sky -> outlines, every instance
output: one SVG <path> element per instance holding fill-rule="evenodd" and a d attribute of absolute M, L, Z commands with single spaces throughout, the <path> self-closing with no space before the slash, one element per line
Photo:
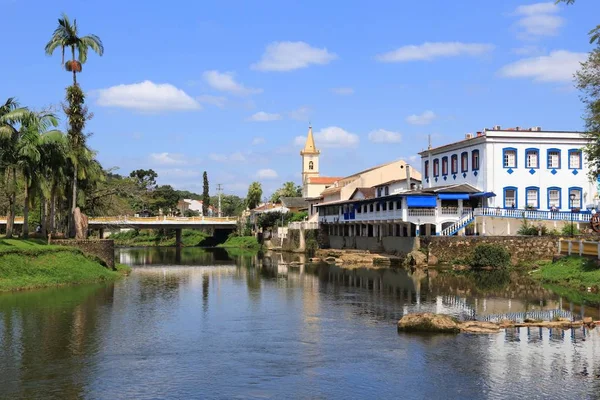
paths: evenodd
<path fill-rule="evenodd" d="M 572 77 L 590 50 L 587 33 L 600 22 L 600 3 L 595 0 L 578 0 L 574 6 L 557 5 L 553 2 L 499 0 L 343 1 L 186 1 L 162 2 L 102 0 L 66 1 L 0 0 L 3 32 L 11 32 L 3 42 L 0 58 L 0 100 L 13 96 L 29 108 L 60 107 L 65 87 L 71 83 L 71 75 L 61 68 L 59 50 L 51 58 L 43 52 L 62 12 L 77 20 L 81 35 L 96 34 L 104 41 L 105 55 L 90 54 L 77 80 L 87 95 L 87 104 L 94 117 L 88 124 L 89 142 L 103 166 L 124 175 L 137 168 L 152 168 L 159 174 L 159 183 L 197 192 L 202 191 L 202 172 L 207 171 L 213 194 L 218 183 L 223 185 L 224 193 L 244 196 L 251 181 L 261 181 L 266 197 L 286 181 L 301 182 L 301 150 L 310 122 L 321 154 L 320 173 L 325 176 L 346 176 L 375 165 L 403 158 L 419 166 L 418 152 L 426 148 L 429 134 L 435 147 L 462 139 L 465 134 L 496 126 L 542 127 L 548 130 L 581 130 L 583 108 Z"/>

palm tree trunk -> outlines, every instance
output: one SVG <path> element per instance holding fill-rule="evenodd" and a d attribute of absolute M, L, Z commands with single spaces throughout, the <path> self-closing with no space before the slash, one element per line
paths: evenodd
<path fill-rule="evenodd" d="M 73 84 L 76 85 L 77 85 L 76 74 L 76 70 L 77 69 L 73 68 L 73 64 L 71 64 L 73 75 Z M 76 47 L 72 46 L 72 60 L 75 61 L 75 48 Z"/>
<path fill-rule="evenodd" d="M 54 187 L 51 194 L 50 205 L 50 213 L 49 224 L 50 234 L 54 235 L 56 232 L 56 196 Z"/>
<path fill-rule="evenodd" d="M 8 195 L 9 204 L 7 216 L 6 238 L 12 238 L 14 229 L 14 225 L 16 200 L 16 168 L 13 167 L 9 173 L 9 197 Z"/>
<path fill-rule="evenodd" d="M 40 198 L 41 206 L 40 224 L 41 226 L 41 234 L 42 238 L 47 238 L 48 224 L 48 198 L 47 200 L 43 194 L 42 194 Z"/>
<path fill-rule="evenodd" d="M 29 230 L 28 222 L 29 206 L 29 189 L 27 179 L 26 180 L 25 185 L 25 189 L 24 212 L 24 216 L 22 232 L 22 236 L 25 240 L 26 239 L 28 238 Z"/>
<path fill-rule="evenodd" d="M 71 205 L 70 220 L 69 227 L 70 233 L 70 237 L 75 237 L 75 221 L 74 216 L 77 205 L 77 168 L 78 167 L 74 166 L 74 170 L 72 188 L 72 196 Z"/>

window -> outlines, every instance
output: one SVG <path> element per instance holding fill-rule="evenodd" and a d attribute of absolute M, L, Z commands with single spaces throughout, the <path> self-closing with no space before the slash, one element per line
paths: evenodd
<path fill-rule="evenodd" d="M 448 173 L 448 157 L 443 157 L 442 160 L 442 175 L 447 175 Z"/>
<path fill-rule="evenodd" d="M 537 187 L 527 187 L 526 190 L 527 201 L 526 206 L 529 208 L 534 208 L 538 209 L 539 207 L 539 188 Z"/>
<path fill-rule="evenodd" d="M 453 174 L 457 174 L 458 172 L 458 156 L 456 155 L 452 155 L 451 158 L 451 173 Z"/>
<path fill-rule="evenodd" d="M 552 187 L 548 188 L 548 209 L 554 208 L 559 209 L 561 209 L 561 188 L 557 187 Z"/>
<path fill-rule="evenodd" d="M 578 187 L 573 187 L 569 188 L 569 208 L 582 208 L 582 188 Z"/>
<path fill-rule="evenodd" d="M 314 166 L 313 161 L 309 161 L 309 170 L 313 170 L 314 168 Z"/>
<path fill-rule="evenodd" d="M 581 169 L 582 167 L 582 162 L 581 151 L 576 149 L 573 149 L 569 150 L 569 169 Z"/>
<path fill-rule="evenodd" d="M 516 208 L 518 205 L 517 192 L 517 188 L 515 187 L 507 187 L 505 188 L 504 189 L 504 207 L 507 208 Z"/>
<path fill-rule="evenodd" d="M 472 153 L 472 170 L 475 171 L 479 170 L 480 163 L 479 154 L 479 150 L 473 150 Z"/>
<path fill-rule="evenodd" d="M 549 149 L 547 153 L 547 168 L 550 169 L 559 169 L 561 168 L 560 163 L 560 150 L 558 149 Z"/>
<path fill-rule="evenodd" d="M 468 154 L 467 152 L 463 152 L 461 155 L 461 172 L 467 172 L 468 170 Z"/>
<path fill-rule="evenodd" d="M 382 189 L 380 186 L 377 190 L 377 197 L 381 197 L 382 193 Z"/>
<path fill-rule="evenodd" d="M 429 161 L 427 161 L 429 160 L 425 161 L 424 166 L 425 177 L 426 179 L 429 178 Z"/>
<path fill-rule="evenodd" d="M 517 150 L 513 148 L 507 148 L 503 149 L 503 164 L 504 168 L 516 168 L 517 166 Z"/>
<path fill-rule="evenodd" d="M 434 159 L 433 164 L 433 176 L 435 177 L 439 176 L 439 159 Z"/>
<path fill-rule="evenodd" d="M 539 150 L 537 149 L 526 149 L 526 158 L 525 162 L 527 168 L 535 168 L 533 169 L 539 168 Z"/>
<path fill-rule="evenodd" d="M 386 186 L 384 192 L 386 196 L 389 195 L 389 186 Z"/>

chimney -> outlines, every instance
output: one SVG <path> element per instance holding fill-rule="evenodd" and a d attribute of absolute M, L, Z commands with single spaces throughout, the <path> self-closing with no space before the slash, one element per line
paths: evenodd
<path fill-rule="evenodd" d="M 480 130 L 478 133 L 477 131 L 477 137 L 479 137 L 483 136 L 483 134 Z"/>
<path fill-rule="evenodd" d="M 408 164 L 406 164 L 406 172 L 407 190 L 411 191 L 411 176 L 410 165 Z"/>

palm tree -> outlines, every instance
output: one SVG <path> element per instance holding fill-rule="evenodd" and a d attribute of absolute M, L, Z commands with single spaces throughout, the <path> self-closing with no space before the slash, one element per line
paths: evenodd
<path fill-rule="evenodd" d="M 77 35 L 79 34 L 76 19 L 71 23 L 67 15 L 63 13 L 61 18 L 58 19 L 58 26 L 55 30 L 51 38 L 44 48 L 47 55 L 51 56 L 57 48 L 61 47 L 62 55 L 61 65 L 64 65 L 66 70 L 73 73 L 73 85 L 77 84 L 76 74 L 82 71 L 82 66 L 87 60 L 87 53 L 90 48 L 99 55 L 103 56 L 104 48 L 101 39 L 97 36 L 93 34 L 81 37 Z M 65 48 L 70 48 L 72 53 L 72 59 L 65 63 L 64 56 Z M 76 60 L 76 49 L 78 54 L 78 60 Z"/>
<path fill-rule="evenodd" d="M 16 198 L 17 172 L 17 152 L 18 132 L 17 127 L 29 112 L 26 108 L 20 107 L 19 103 L 13 98 L 9 98 L 4 104 L 0 105 L 0 173 L 4 178 L 7 184 L 9 205 L 7 215 L 6 238 L 12 237 L 14 225 Z"/>
<path fill-rule="evenodd" d="M 23 237 L 27 239 L 29 232 L 29 209 L 33 198 L 32 194 L 38 189 L 42 177 L 43 169 L 42 165 L 44 148 L 53 144 L 62 142 L 65 139 L 61 131 L 48 129 L 58 126 L 58 120 L 52 113 L 40 112 L 30 112 L 23 118 L 18 136 L 17 146 L 17 164 L 22 173 L 24 180 L 24 208 Z"/>

